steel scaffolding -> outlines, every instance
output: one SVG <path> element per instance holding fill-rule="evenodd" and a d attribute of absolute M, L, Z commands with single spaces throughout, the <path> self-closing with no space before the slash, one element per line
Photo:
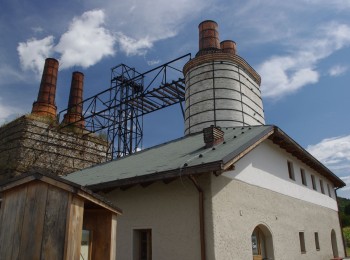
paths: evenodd
<path fill-rule="evenodd" d="M 139 73 L 135 69 L 123 64 L 121 64 L 111 69 L 111 87 L 83 101 L 79 105 L 83 105 L 84 110 L 82 118 L 85 122 L 86 134 L 96 133 L 101 136 L 106 138 L 108 143 L 108 148 L 106 156 L 107 160 L 109 160 L 131 154 L 142 148 L 143 130 L 143 116 L 156 111 L 179 103 L 184 116 L 184 111 L 182 103 L 185 99 L 185 81 L 183 77 L 182 70 L 176 67 L 191 59 L 191 54 L 187 54 L 143 73 Z M 67 108 L 58 114 L 59 119 L 67 110 Z M 68 127 L 76 122 L 61 126 Z"/>

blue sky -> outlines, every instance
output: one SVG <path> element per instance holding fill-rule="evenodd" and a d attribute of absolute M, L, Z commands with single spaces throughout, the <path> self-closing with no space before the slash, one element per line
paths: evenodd
<path fill-rule="evenodd" d="M 192 0 L 165 1 L 161 0 L 117 0 L 95 1 L 91 0 L 47 1 L 2 0 L 0 6 L 0 124 L 7 122 L 19 115 L 29 113 L 37 95 L 44 59 L 49 56 L 59 59 L 60 63 L 56 101 L 59 111 L 67 107 L 71 73 L 77 69 L 85 74 L 84 98 L 86 98 L 110 86 L 110 68 L 124 62 L 142 72 L 187 53 L 195 54 L 198 49 L 198 23 L 208 19 L 214 20 L 219 24 L 220 40 L 232 39 L 237 42 L 238 54 L 257 70 L 262 77 L 262 89 L 266 123 L 278 126 L 332 170 L 346 182 L 350 184 L 350 122 L 349 118 L 350 104 L 350 63 L 350 0 L 299 0 L 289 1 L 267 0 L 262 1 Z M 170 140 L 183 135 L 183 121 L 180 108 L 176 106 L 144 117 L 144 147 Z M 339 191 L 340 196 L 350 197 L 350 186 Z"/>

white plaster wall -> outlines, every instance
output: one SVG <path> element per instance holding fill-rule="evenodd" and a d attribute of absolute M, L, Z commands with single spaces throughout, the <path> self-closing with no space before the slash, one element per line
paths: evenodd
<path fill-rule="evenodd" d="M 102 194 L 123 210 L 123 215 L 118 217 L 117 236 L 117 249 L 116 254 L 118 260 L 133 260 L 133 229 L 152 229 L 152 259 L 157 260 L 200 260 L 200 247 L 198 201 L 198 193 L 194 185 L 185 178 L 181 180 L 174 181 L 168 184 L 162 182 L 158 182 L 144 188 L 138 185 L 124 191 L 120 190 L 115 190 L 107 194 Z"/>
<path fill-rule="evenodd" d="M 215 124 L 222 127 L 231 127 L 247 125 L 255 125 L 264 124 L 264 117 L 263 106 L 259 87 L 248 75 L 244 70 L 238 68 L 235 63 L 226 61 L 215 61 L 200 65 L 190 70 L 185 77 L 186 81 L 185 133 L 188 134 L 202 131 L 203 126 Z M 209 110 L 215 111 L 212 113 L 208 113 Z"/>
<path fill-rule="evenodd" d="M 287 159 L 293 161 L 295 171 L 301 165 L 307 173 L 311 172 L 319 177 L 316 173 L 268 141 L 266 141 L 238 162 L 235 170 L 225 173 L 218 177 L 212 176 L 210 189 L 212 200 L 207 202 L 206 208 L 210 208 L 206 213 L 207 245 L 208 259 L 222 260 L 231 259 L 252 260 L 251 235 L 255 227 L 261 224 L 268 228 L 272 235 L 275 260 L 328 260 L 332 258 L 331 233 L 332 228 L 336 232 L 338 248 L 340 255 L 344 256 L 336 202 L 335 199 L 314 190 L 310 187 L 303 187 L 299 174 L 295 173 L 296 181 L 289 180 L 287 165 Z M 299 234 L 302 230 L 305 235 L 306 253 L 302 254 L 300 250 Z M 317 251 L 315 247 L 314 232 L 318 232 L 321 250 Z M 311 178 L 308 184 L 311 185 Z"/>
<path fill-rule="evenodd" d="M 230 178 L 238 180 L 283 194 L 291 197 L 309 202 L 335 210 L 338 210 L 332 183 L 288 153 L 278 147 L 268 140 L 263 143 L 238 162 L 235 166 L 235 170 L 226 172 L 224 175 Z M 290 179 L 288 172 L 287 161 L 293 162 L 295 181 Z M 308 186 L 303 186 L 300 173 L 300 168 L 304 168 Z M 315 176 L 317 188 L 317 191 L 312 189 L 311 174 Z M 323 181 L 326 194 L 322 194 L 319 181 L 321 178 Z M 331 191 L 332 193 L 330 198 L 327 194 L 327 183 L 332 187 Z"/>

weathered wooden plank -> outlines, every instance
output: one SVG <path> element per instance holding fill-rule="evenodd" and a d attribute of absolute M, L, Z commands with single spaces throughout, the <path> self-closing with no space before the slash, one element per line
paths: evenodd
<path fill-rule="evenodd" d="M 102 201 L 87 193 L 82 191 L 78 190 L 76 194 L 80 196 L 85 199 L 90 201 L 97 205 L 101 206 L 103 208 L 108 209 L 108 210 L 113 212 L 117 214 L 121 214 L 122 212 L 122 210 L 118 208 L 114 207 L 112 207 Z"/>
<path fill-rule="evenodd" d="M 16 189 L 12 191 L 6 192 L 4 195 L 4 200 L 1 211 L 2 211 L 1 227 L 0 236 L 0 253 L 1 259 L 17 259 L 20 242 L 21 234 L 23 219 L 23 214 L 25 206 L 27 187 L 21 187 L 20 189 Z"/>
<path fill-rule="evenodd" d="M 48 190 L 44 223 L 41 253 L 41 260 L 50 259 L 56 259 L 58 260 L 63 259 L 64 253 L 65 240 L 66 222 L 69 193 L 68 192 L 52 186 L 50 186 Z"/>
<path fill-rule="evenodd" d="M 117 232 L 117 216 L 116 214 L 112 214 L 111 232 L 111 236 L 110 237 L 111 241 L 110 254 L 110 259 L 112 260 L 116 259 L 116 250 Z"/>
<path fill-rule="evenodd" d="M 90 211 L 86 209 L 84 216 L 84 229 L 92 231 L 93 235 L 92 248 L 92 259 L 111 259 L 111 239 L 112 217 L 112 213 L 104 209 L 99 210 L 94 210 Z"/>
<path fill-rule="evenodd" d="M 36 181 L 28 185 L 28 189 L 27 192 L 25 209 L 24 211 L 23 226 L 21 235 L 21 239 L 19 253 L 19 259 L 40 259 L 41 246 L 42 240 L 42 234 L 44 222 L 47 194 L 48 188 L 48 184 Z"/>
<path fill-rule="evenodd" d="M 68 225 L 66 239 L 67 243 L 66 244 L 67 247 L 65 253 L 65 258 L 63 259 L 70 260 L 80 260 L 80 250 L 82 233 L 83 219 L 84 205 L 84 201 L 80 198 L 76 196 L 73 196 L 71 201 L 68 218 L 67 217 Z"/>

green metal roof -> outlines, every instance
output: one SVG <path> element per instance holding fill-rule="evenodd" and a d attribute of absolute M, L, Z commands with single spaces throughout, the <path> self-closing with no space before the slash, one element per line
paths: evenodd
<path fill-rule="evenodd" d="M 256 126 L 229 128 L 221 128 L 224 132 L 224 142 L 216 145 L 212 148 L 206 148 L 204 142 L 202 133 L 191 135 L 166 143 L 143 150 L 134 154 L 78 171 L 63 177 L 68 180 L 89 188 L 94 191 L 106 189 L 175 178 L 185 175 L 211 172 L 219 174 L 231 166 L 262 141 L 268 138 L 283 149 L 290 153 L 333 182 L 337 188 L 345 186 L 344 182 L 281 130 L 275 126 L 270 126 L 263 125 Z"/>
<path fill-rule="evenodd" d="M 220 164 L 225 163 L 225 158 L 227 161 L 232 153 L 236 154 L 241 152 L 258 138 L 273 130 L 273 126 L 253 126 L 249 127 L 223 128 L 225 134 L 224 138 L 225 142 L 214 146 L 216 148 L 205 148 L 202 133 L 186 136 L 182 138 L 150 148 L 141 151 L 134 154 L 78 171 L 63 177 L 84 186 L 88 186 L 126 179 L 151 175 L 161 175 L 162 173 L 176 170 L 180 176 L 182 170 L 216 163 Z"/>

